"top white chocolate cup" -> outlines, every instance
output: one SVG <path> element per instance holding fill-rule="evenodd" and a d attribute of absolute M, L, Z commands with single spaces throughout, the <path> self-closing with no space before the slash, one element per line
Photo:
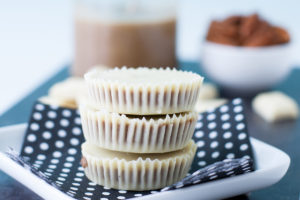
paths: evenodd
<path fill-rule="evenodd" d="M 84 75 L 88 88 L 88 96 L 93 105 L 99 108 L 103 107 L 110 112 L 115 112 L 123 114 L 148 115 L 168 114 L 192 111 L 199 95 L 199 91 L 203 81 L 203 77 L 195 73 L 166 68 L 167 69 L 159 68 L 161 69 L 143 67 L 135 68 L 128 68 L 124 67 L 105 71 L 105 72 L 93 69 Z"/>

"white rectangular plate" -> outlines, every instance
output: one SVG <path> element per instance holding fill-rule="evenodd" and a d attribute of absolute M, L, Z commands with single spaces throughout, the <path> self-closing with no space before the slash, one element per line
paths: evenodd
<path fill-rule="evenodd" d="M 246 193 L 269 186 L 279 181 L 285 174 L 290 164 L 290 159 L 288 155 L 280 150 L 272 146 L 251 137 L 251 142 L 253 146 L 256 165 L 256 171 L 242 175 L 237 176 L 214 181 L 180 189 L 140 197 L 141 200 L 156 199 L 164 200 L 165 199 L 184 199 L 188 197 L 188 199 L 206 199 L 217 199 L 230 197 Z M 3 152 L 7 150 L 8 147 L 13 147 L 16 151 L 20 152 L 23 139 L 27 125 L 26 123 L 17 125 L 0 128 L 0 169 L 8 174 L 32 190 L 45 199 L 59 199 L 63 200 L 72 198 L 51 186 L 30 172 L 9 159 Z"/>

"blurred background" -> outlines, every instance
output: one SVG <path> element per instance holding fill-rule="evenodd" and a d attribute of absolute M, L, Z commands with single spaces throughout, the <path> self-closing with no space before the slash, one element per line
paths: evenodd
<path fill-rule="evenodd" d="M 73 1 L 67 0 L 0 0 L 0 90 L 2 94 L 0 104 L 0 114 L 53 74 L 63 67 L 71 63 L 73 59 L 73 19 L 72 10 Z M 291 66 L 300 66 L 300 58 L 299 54 L 300 50 L 300 20 L 299 22 L 300 15 L 299 10 L 300 2 L 297 0 L 289 0 L 285 1 L 277 0 L 267 0 L 263 1 L 255 0 L 246 0 L 242 1 L 234 0 L 218 1 L 190 0 L 186 1 L 180 0 L 178 8 L 177 46 L 176 51 L 179 60 L 199 62 L 202 49 L 202 45 L 209 25 L 212 19 L 223 18 L 233 14 L 250 14 L 256 12 L 270 22 L 283 27 L 287 29 L 290 34 L 292 39 L 291 46 Z"/>

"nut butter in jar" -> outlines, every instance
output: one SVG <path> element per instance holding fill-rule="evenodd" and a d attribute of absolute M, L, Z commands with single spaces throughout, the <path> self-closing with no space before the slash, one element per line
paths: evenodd
<path fill-rule="evenodd" d="M 74 20 L 75 22 L 75 52 L 74 63 L 72 67 L 72 75 L 82 76 L 87 70 L 96 65 L 102 65 L 112 67 L 120 67 L 125 65 L 132 67 L 144 66 L 153 67 L 176 67 L 175 47 L 176 27 L 176 0 L 77 0 L 75 6 Z"/>

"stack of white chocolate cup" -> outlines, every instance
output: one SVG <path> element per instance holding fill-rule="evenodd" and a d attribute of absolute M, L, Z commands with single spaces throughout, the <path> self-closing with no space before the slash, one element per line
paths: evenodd
<path fill-rule="evenodd" d="M 96 69 L 89 71 L 85 76 L 89 99 L 80 103 L 80 111 L 83 130 L 86 141 L 82 146 L 82 165 L 88 178 L 95 183 L 108 187 L 125 190 L 147 190 L 158 189 L 174 183 L 182 179 L 187 173 L 193 160 L 196 149 L 195 143 L 191 140 L 197 119 L 197 113 L 193 110 L 198 97 L 203 78 L 195 73 L 167 69 L 131 68 L 117 68 L 103 72 Z"/>

